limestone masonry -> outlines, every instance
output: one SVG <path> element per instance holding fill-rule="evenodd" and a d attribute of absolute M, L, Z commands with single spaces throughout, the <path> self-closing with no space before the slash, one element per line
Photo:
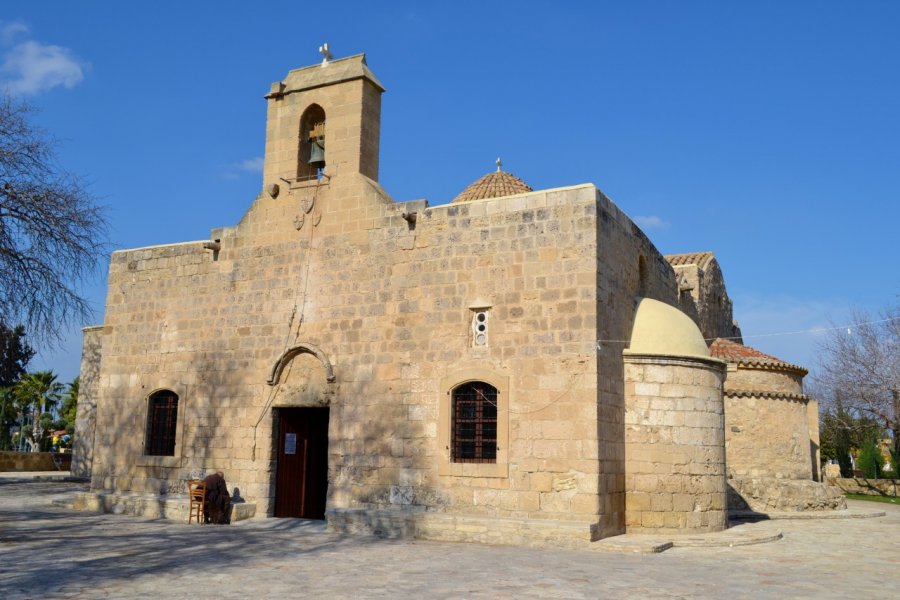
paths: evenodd
<path fill-rule="evenodd" d="M 213 230 L 208 240 L 119 251 L 112 254 L 104 324 L 85 330 L 75 472 L 90 475 L 93 494 L 173 495 L 183 493 L 185 480 L 220 469 L 240 501 L 255 505 L 255 518 L 281 516 L 325 518 L 332 529 L 495 543 L 567 545 L 628 532 L 704 533 L 727 528 L 729 500 L 736 507 L 745 480 L 756 481 L 755 495 L 784 497 L 776 480 L 801 481 L 818 490 L 816 409 L 802 392 L 802 367 L 709 351 L 708 342 L 725 337 L 724 347 L 743 348 L 719 266 L 710 252 L 663 257 L 638 227 L 592 183 L 538 191 L 497 167 L 449 204 L 396 203 L 378 184 L 381 85 L 359 55 L 292 71 L 269 90 L 263 188 L 238 225 Z M 740 508 L 758 509 L 751 497 Z"/>

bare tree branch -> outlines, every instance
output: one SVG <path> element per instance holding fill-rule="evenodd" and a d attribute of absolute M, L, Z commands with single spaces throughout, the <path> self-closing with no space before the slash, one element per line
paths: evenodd
<path fill-rule="evenodd" d="M 878 318 L 857 310 L 853 315 L 853 325 L 847 330 L 834 330 L 821 345 L 820 364 L 818 381 L 820 400 L 833 417 L 840 420 L 842 414 L 848 422 L 858 417 L 868 417 L 875 420 L 880 427 L 891 432 L 895 455 L 900 456 L 900 306 L 885 310 Z"/>
<path fill-rule="evenodd" d="M 25 324 L 32 339 L 42 342 L 57 341 L 66 324 L 90 318 L 92 310 L 77 288 L 82 280 L 93 273 L 108 251 L 106 237 L 108 225 L 102 209 L 79 178 L 67 172 L 55 163 L 54 141 L 28 121 L 34 108 L 6 96 L 0 102 L 0 322 Z"/>

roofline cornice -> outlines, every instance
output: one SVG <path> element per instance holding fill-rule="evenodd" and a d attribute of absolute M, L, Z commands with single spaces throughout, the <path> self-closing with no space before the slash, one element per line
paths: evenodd
<path fill-rule="evenodd" d="M 802 377 L 807 375 L 809 371 L 803 367 L 798 365 L 780 361 L 771 361 L 760 359 L 751 359 L 743 358 L 733 359 L 725 358 L 726 362 L 737 365 L 739 368 L 743 368 L 749 370 L 757 370 L 783 372 L 796 374 Z"/>
<path fill-rule="evenodd" d="M 809 396 L 802 394 L 798 394 L 787 392 L 777 392 L 753 390 L 724 390 L 725 397 L 735 398 L 754 397 L 767 399 L 792 401 L 806 403 L 810 400 Z"/>

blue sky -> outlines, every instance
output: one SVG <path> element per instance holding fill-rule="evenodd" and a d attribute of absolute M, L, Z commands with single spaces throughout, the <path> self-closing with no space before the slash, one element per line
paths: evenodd
<path fill-rule="evenodd" d="M 593 182 L 641 225 L 663 253 L 713 250 L 721 263 L 746 343 L 790 361 L 814 366 L 821 334 L 767 335 L 846 324 L 851 306 L 873 311 L 900 302 L 898 226 L 900 222 L 900 2 L 564 2 L 342 3 L 267 2 L 263 11 L 241 2 L 42 2 L 5 2 L 0 13 L 0 84 L 42 108 L 37 121 L 60 139 L 60 163 L 91 181 L 93 191 L 109 209 L 115 249 L 208 238 L 210 228 L 235 224 L 260 190 L 266 91 L 290 69 L 317 63 L 317 47 L 326 40 L 337 58 L 363 52 L 384 86 L 380 182 L 397 201 L 427 197 L 432 204 L 445 203 L 502 157 L 505 168 L 537 189 Z M 65 380 L 77 375 L 81 332 L 75 326 L 59 349 L 40 353 L 31 368 L 53 368 Z M 98 310 L 92 324 L 102 322 L 106 270 L 83 288 Z"/>

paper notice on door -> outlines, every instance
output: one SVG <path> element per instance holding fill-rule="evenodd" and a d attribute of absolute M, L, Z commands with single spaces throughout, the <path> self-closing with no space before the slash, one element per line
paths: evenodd
<path fill-rule="evenodd" d="M 292 455 L 296 454 L 297 442 L 297 433 L 285 433 L 285 442 L 284 455 Z"/>

